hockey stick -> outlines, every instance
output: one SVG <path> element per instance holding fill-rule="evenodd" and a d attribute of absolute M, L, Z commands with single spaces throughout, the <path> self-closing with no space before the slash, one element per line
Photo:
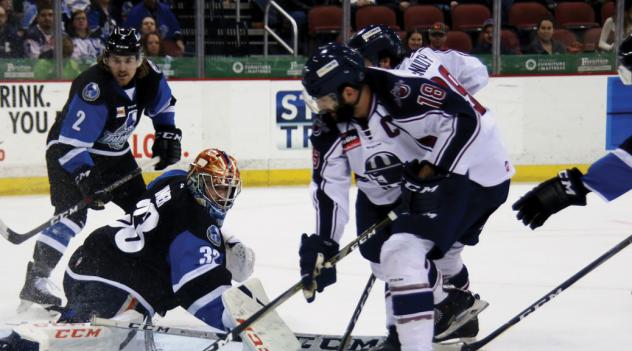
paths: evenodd
<path fill-rule="evenodd" d="M 86 197 L 74 205 L 64 211 L 57 214 L 40 225 L 35 228 L 24 233 L 18 233 L 10 228 L 0 219 L 0 234 L 10 242 L 13 244 L 18 245 L 38 234 L 43 230 L 57 223 L 62 219 L 85 208 L 91 204 L 94 199 L 91 197 Z M 159 158 L 157 157 L 152 159 L 141 167 L 135 169 L 123 177 L 100 190 L 97 193 L 109 192 L 114 190 L 142 173 L 143 170 L 155 165 L 159 162 Z"/>
<path fill-rule="evenodd" d="M 276 308 L 302 289 L 302 282 L 299 281 L 276 298 L 256 312 L 243 322 L 231 330 L 226 335 L 207 347 L 202 351 L 214 351 L 225 345 L 229 342 L 237 338 L 239 334 L 245 330 L 271 310 Z M 388 213 L 386 218 L 370 227 L 344 247 L 335 255 L 324 264 L 334 265 L 377 233 L 381 229 L 399 217 L 395 210 Z"/>
<path fill-rule="evenodd" d="M 460 351 L 471 351 L 478 350 L 490 342 L 508 329 L 522 320 L 546 303 L 550 301 L 587 274 L 609 259 L 632 243 L 632 234 L 624 240 L 585 267 L 531 305 L 507 322 L 492 332 L 484 338 L 478 341 L 469 344 L 465 343 L 460 349 Z"/>
<path fill-rule="evenodd" d="M 373 286 L 376 279 L 375 275 L 371 273 L 369 280 L 368 280 L 356 307 L 352 316 L 343 335 L 338 351 L 344 351 L 349 345 L 351 341 L 351 334 L 366 302 L 368 298 Z"/>

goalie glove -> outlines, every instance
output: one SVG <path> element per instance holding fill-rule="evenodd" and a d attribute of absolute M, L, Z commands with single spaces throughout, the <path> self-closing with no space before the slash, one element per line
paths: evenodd
<path fill-rule="evenodd" d="M 589 191 L 582 183 L 583 174 L 576 168 L 560 171 L 557 177 L 548 180 L 540 184 L 519 199 L 512 207 L 513 211 L 518 211 L 517 218 L 532 229 L 539 227 L 553 214 L 571 205 L 577 205 L 582 206 L 586 205 L 586 195 Z"/>
<path fill-rule="evenodd" d="M 242 243 L 236 236 L 227 235 L 223 232 L 226 254 L 226 268 L 232 273 L 232 279 L 238 282 L 243 282 L 249 278 L 253 273 L 255 260 L 255 254 L 253 250 Z"/>
<path fill-rule="evenodd" d="M 314 301 L 316 292 L 322 292 L 326 286 L 330 285 L 336 282 L 336 267 L 324 262 L 335 255 L 338 251 L 339 246 L 336 242 L 325 239 L 316 234 L 308 235 L 304 233 L 301 238 L 301 245 L 299 250 L 300 262 L 301 279 L 303 286 L 303 292 L 306 299 L 310 303 Z"/>

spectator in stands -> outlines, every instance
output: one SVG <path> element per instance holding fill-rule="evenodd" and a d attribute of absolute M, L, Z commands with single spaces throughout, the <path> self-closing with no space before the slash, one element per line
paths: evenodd
<path fill-rule="evenodd" d="M 73 49 L 71 58 L 91 62 L 96 62 L 97 57 L 100 55 L 104 48 L 103 43 L 97 35 L 91 35 L 88 25 L 87 15 L 84 10 L 76 10 L 71 14 L 70 25 L 67 31 L 73 43 Z"/>
<path fill-rule="evenodd" d="M 18 35 L 17 28 L 12 24 L 8 22 L 8 16 L 7 12 L 4 8 L 0 6 L 0 58 L 16 58 L 22 56 L 23 48 L 21 44 L 21 39 Z"/>
<path fill-rule="evenodd" d="M 8 24 L 14 27 L 18 32 L 21 36 L 24 32 L 21 32 L 20 24 L 18 18 L 15 14 L 13 7 L 13 1 L 11 0 L 0 0 L 0 7 L 1 7 L 5 10 L 7 17 L 7 24 Z"/>
<path fill-rule="evenodd" d="M 553 21 L 548 18 L 540 20 L 540 21 L 537 27 L 536 36 L 524 52 L 530 54 L 549 54 L 566 53 L 566 48 L 562 43 L 553 39 L 554 29 Z"/>
<path fill-rule="evenodd" d="M 156 57 L 163 56 L 163 53 L 161 49 L 161 40 L 160 35 L 156 32 L 152 32 L 154 33 L 149 33 L 145 34 L 141 40 L 142 46 L 143 46 L 144 54 L 149 57 Z"/>
<path fill-rule="evenodd" d="M 42 79 L 48 79 L 55 78 L 55 62 L 52 60 L 39 59 L 34 65 L 33 70 L 35 77 Z M 67 79 L 73 79 L 82 72 L 81 66 L 79 64 L 76 60 L 65 60 L 62 69 L 62 78 Z M 62 38 L 62 58 L 70 58 L 73 52 L 73 48 L 74 46 L 72 40 L 66 34 Z"/>
<path fill-rule="evenodd" d="M 615 24 L 613 17 L 608 17 L 604 22 L 601 33 L 598 45 L 599 49 L 606 51 L 612 51 L 614 47 Z M 632 10 L 630 5 L 626 0 L 626 7 L 624 13 L 624 37 L 631 33 L 632 33 Z"/>
<path fill-rule="evenodd" d="M 112 14 L 111 0 L 91 0 L 91 4 L 87 12 L 88 24 L 90 32 L 97 34 L 104 44 L 110 35 L 117 23 Z"/>
<path fill-rule="evenodd" d="M 158 31 L 163 39 L 174 41 L 178 48 L 183 52 L 185 48 L 184 43 L 182 40 L 180 24 L 168 5 L 162 3 L 157 0 L 144 0 L 132 8 L 125 23 L 125 27 L 133 27 L 140 31 L 142 20 L 147 17 L 150 16 L 155 19 Z"/>
<path fill-rule="evenodd" d="M 24 53 L 27 58 L 53 58 L 53 47 L 54 43 L 53 36 L 53 30 L 54 26 L 53 17 L 53 10 L 51 2 L 43 2 L 38 6 L 36 20 L 36 24 L 28 29 L 25 35 L 24 46 Z"/>
<path fill-rule="evenodd" d="M 417 30 L 412 30 L 407 32 L 404 43 L 405 43 L 406 55 L 409 55 L 414 52 L 421 48 L 423 44 L 423 35 Z"/>
<path fill-rule="evenodd" d="M 428 32 L 429 34 L 429 46 L 434 50 L 445 50 L 447 45 L 445 45 L 447 38 L 447 34 L 448 28 L 446 24 L 439 22 L 435 22 L 430 28 Z"/>
<path fill-rule="evenodd" d="M 154 33 L 157 31 L 156 26 L 156 22 L 154 18 L 150 16 L 146 16 L 148 17 L 143 18 L 141 24 L 140 31 L 141 35 L 145 35 L 150 33 Z"/>
<path fill-rule="evenodd" d="M 489 19 L 484 22 L 482 31 L 480 35 L 477 43 L 471 52 L 473 54 L 492 54 L 493 32 L 493 19 Z M 508 48 L 507 48 L 501 40 L 500 47 L 500 51 L 502 55 L 515 54 L 517 53 L 512 51 Z"/>

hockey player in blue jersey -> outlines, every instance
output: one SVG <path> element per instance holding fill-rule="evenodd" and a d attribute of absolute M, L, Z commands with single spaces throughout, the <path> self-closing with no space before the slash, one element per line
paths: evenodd
<path fill-rule="evenodd" d="M 138 167 L 130 150 L 128 140 L 137 125 L 143 113 L 152 119 L 155 130 L 155 141 L 152 149 L 154 156 L 160 157 L 160 161 L 156 166 L 157 171 L 179 161 L 181 152 L 181 131 L 175 127 L 174 116 L 175 100 L 164 76 L 152 63 L 143 57 L 139 35 L 134 29 L 116 28 L 108 39 L 104 55 L 99 62 L 79 75 L 72 83 L 68 99 L 63 109 L 57 116 L 47 138 L 46 160 L 50 186 L 51 201 L 56 213 L 62 212 L 87 197 L 94 199 L 89 206 L 93 209 L 102 209 L 105 203 L 112 201 L 127 212 L 133 210 L 138 198 L 145 190 L 145 183 L 140 175 L 110 193 L 97 192 L 101 189 L 128 174 Z M 70 215 L 42 232 L 39 236 L 34 249 L 33 261 L 28 264 L 25 283 L 20 293 L 21 304 L 19 310 L 25 310 L 32 302 L 47 306 L 60 306 L 61 300 L 48 289 L 47 281 L 53 268 L 57 265 L 70 241 L 85 225 L 87 213 L 85 209 Z"/>
<path fill-rule="evenodd" d="M 147 190 L 136 204 L 135 209 L 111 224 L 95 230 L 72 255 L 67 266 L 63 284 L 68 303 L 62 310 L 58 323 L 88 323 L 92 317 L 110 318 L 119 316 L 127 310 L 134 310 L 147 317 L 164 313 L 179 306 L 207 324 L 221 330 L 227 330 L 235 326 L 224 305 L 222 295 L 231 285 L 231 281 L 244 281 L 252 274 L 254 263 L 254 253 L 236 238 L 226 233 L 222 228 L 225 217 L 241 191 L 241 179 L 236 159 L 219 149 L 208 149 L 199 153 L 188 171 L 172 170 L 164 173 L 148 185 Z M 46 338 L 14 332 L 9 338 L 0 341 L 0 350 L 38 350 L 38 344 L 47 343 Z"/>
<path fill-rule="evenodd" d="M 540 184 L 519 199 L 512 207 L 517 213 L 517 218 L 532 229 L 542 226 L 551 215 L 571 205 L 586 206 L 586 194 L 592 191 L 607 201 L 611 201 L 632 189 L 632 136 L 629 136 L 618 148 L 595 162 L 591 165 L 586 174 L 584 174 L 576 168 L 559 171 L 559 175 Z M 619 56 L 621 64 L 619 68 L 619 76 L 624 84 L 632 85 L 632 36 L 628 36 L 622 42 L 619 48 Z"/>
<path fill-rule="evenodd" d="M 350 40 L 348 46 L 358 50 L 364 58 L 366 66 L 390 69 L 402 69 L 430 80 L 439 79 L 454 80 L 468 94 L 474 94 L 487 85 L 489 78 L 487 69 L 477 58 L 455 51 L 435 51 L 430 48 L 422 48 L 412 53 L 409 57 L 405 57 L 404 45 L 396 32 L 383 25 L 370 25 L 356 32 Z M 441 259 L 433 261 L 442 275 L 444 285 L 451 285 L 461 289 L 469 289 L 469 272 L 461 256 L 464 246 L 457 241 Z M 399 343 L 392 311 L 392 295 L 387 283 L 385 291 L 386 320 L 388 335 L 384 342 L 372 350 L 399 350 Z M 445 340 L 460 338 L 471 338 L 476 336 L 479 330 L 478 318 L 474 318 L 454 333 L 450 335 L 445 336 Z M 365 228 L 358 228 L 358 232 L 362 232 Z"/>
<path fill-rule="evenodd" d="M 364 67 L 363 57 L 355 50 L 334 43 L 321 48 L 305 65 L 303 80 L 308 102 L 315 110 L 329 116 L 318 121 L 311 136 L 314 166 L 311 187 L 317 217 L 316 234 L 302 236 L 299 253 L 304 294 L 308 301 L 336 280 L 335 267 L 323 267 L 322 263 L 334 255 L 349 216 L 348 194 L 353 174 L 357 182 L 356 228 L 365 228 L 383 219 L 388 212 L 394 209 L 402 214 L 383 232 L 360 246 L 362 255 L 370 261 L 374 275 L 389 284 L 392 295 L 394 318 L 402 351 L 428 351 L 432 349 L 433 336 L 440 338 L 466 322 L 484 307 L 480 299 L 468 292 L 458 289 L 444 289 L 433 260 L 443 257 L 457 241 L 467 245 L 476 245 L 481 230 L 487 219 L 506 199 L 513 170 L 491 113 L 456 86 L 454 80 L 437 78 L 433 81 L 406 72 Z"/>

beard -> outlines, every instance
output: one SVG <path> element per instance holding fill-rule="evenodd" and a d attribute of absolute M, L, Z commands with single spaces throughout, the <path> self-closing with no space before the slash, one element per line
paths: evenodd
<path fill-rule="evenodd" d="M 354 105 L 346 103 L 341 103 L 337 108 L 334 113 L 334 119 L 338 122 L 349 122 L 353 116 L 354 114 Z"/>

